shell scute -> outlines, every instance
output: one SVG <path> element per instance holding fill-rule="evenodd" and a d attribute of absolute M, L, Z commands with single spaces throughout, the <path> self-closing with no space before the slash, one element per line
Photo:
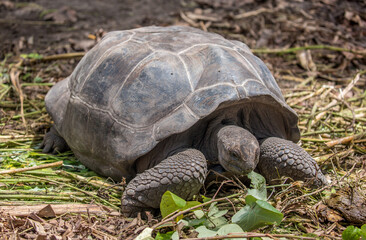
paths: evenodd
<path fill-rule="evenodd" d="M 107 34 L 103 37 L 103 40 L 99 42 L 96 46 L 86 53 L 86 54 L 81 60 L 73 72 L 71 76 L 72 81 L 70 81 L 70 88 L 74 92 L 79 92 L 81 88 L 86 80 L 85 74 L 92 72 L 94 67 L 98 65 L 98 60 L 102 59 L 116 48 L 121 46 L 130 40 L 133 35 L 133 33 L 125 31 L 121 32 L 114 31 L 116 32 L 111 32 Z"/>
<path fill-rule="evenodd" d="M 98 108 L 109 109 L 110 102 L 113 101 L 113 96 L 116 95 L 119 89 L 131 72 L 133 72 L 137 64 L 152 53 L 152 51 L 145 45 L 133 43 L 129 43 L 128 48 L 124 47 L 117 47 L 111 52 L 98 61 L 98 65 L 94 67 L 94 70 L 90 72 L 86 72 L 84 76 L 85 80 L 83 85 L 80 89 L 79 97 L 83 100 L 90 103 Z"/>
<path fill-rule="evenodd" d="M 219 84 L 209 87 L 205 88 L 198 90 L 197 89 L 188 101 L 187 100 L 187 105 L 195 114 L 201 118 L 211 113 L 223 102 L 238 100 L 239 98 L 235 86 L 231 85 L 223 84 Z"/>
<path fill-rule="evenodd" d="M 247 78 L 257 78 L 254 72 L 246 66 L 246 62 L 242 58 L 237 52 L 229 48 L 213 45 L 202 45 L 195 47 L 184 53 L 180 54 L 186 65 L 190 75 L 194 88 L 197 89 L 214 85 L 218 83 L 229 83 L 235 85 L 239 85 L 243 83 L 243 75 Z"/>
<path fill-rule="evenodd" d="M 138 127 L 144 127 L 151 126 L 156 122 L 166 116 L 176 108 L 180 106 L 184 100 L 191 92 L 191 86 L 187 75 L 182 64 L 177 56 L 164 52 L 156 52 L 137 66 L 132 74 L 126 80 L 123 86 L 115 96 L 111 104 L 111 108 L 113 112 L 117 117 L 131 126 Z"/>

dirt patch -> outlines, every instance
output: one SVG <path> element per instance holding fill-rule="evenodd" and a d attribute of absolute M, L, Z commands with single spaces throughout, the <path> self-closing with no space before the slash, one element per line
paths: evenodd
<path fill-rule="evenodd" d="M 0 42 L 2 42 L 1 51 L 1 59 L 6 53 L 13 52 L 16 54 L 30 52 L 32 51 L 42 53 L 59 53 L 78 50 L 84 50 L 89 47 L 87 40 L 92 43 L 92 39 L 88 39 L 88 34 L 94 34 L 102 30 L 107 31 L 128 29 L 142 26 L 155 25 L 166 25 L 173 24 L 176 20 L 182 7 L 179 0 L 163 1 L 165 0 L 126 0 L 122 1 L 116 0 L 112 0 L 107 2 L 98 0 L 86 1 L 79 1 L 75 0 L 65 1 L 58 1 L 36 0 L 35 1 L 19 2 L 12 2 L 8 1 L 0 2 L 0 32 L 1 30 Z M 70 44 L 74 45 L 75 49 L 68 49 Z"/>

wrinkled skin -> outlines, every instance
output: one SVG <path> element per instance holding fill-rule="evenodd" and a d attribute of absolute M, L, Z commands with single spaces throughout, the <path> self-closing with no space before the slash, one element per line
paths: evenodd
<path fill-rule="evenodd" d="M 218 158 L 219 162 L 224 168 L 227 171 L 237 175 L 244 175 L 254 170 L 258 164 L 259 158 L 259 144 L 256 138 L 248 131 L 242 128 L 235 126 L 228 126 L 221 129 L 218 133 L 217 138 Z"/>

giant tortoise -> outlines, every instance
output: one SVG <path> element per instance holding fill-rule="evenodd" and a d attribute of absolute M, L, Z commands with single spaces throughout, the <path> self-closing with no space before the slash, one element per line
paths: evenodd
<path fill-rule="evenodd" d="M 295 112 L 287 105 L 275 80 L 263 62 L 251 53 L 246 45 L 238 41 L 228 40 L 217 34 L 204 32 L 191 27 L 173 26 L 169 27 L 145 27 L 131 30 L 110 32 L 92 49 L 85 55 L 69 77 L 53 86 L 46 97 L 46 108 L 55 123 L 43 140 L 43 152 L 60 152 L 70 147 L 78 159 L 89 168 L 102 175 L 110 177 L 117 181 L 126 178 L 129 182 L 122 198 L 122 211 L 127 215 L 133 215 L 141 211 L 158 208 L 163 193 L 169 190 L 186 199 L 197 194 L 205 179 L 208 165 L 220 164 L 228 173 L 243 175 L 257 168 L 269 181 L 284 175 L 296 180 L 312 179 L 314 185 L 326 184 L 325 178 L 315 161 L 302 148 L 295 144 L 299 139 L 298 118 Z"/>

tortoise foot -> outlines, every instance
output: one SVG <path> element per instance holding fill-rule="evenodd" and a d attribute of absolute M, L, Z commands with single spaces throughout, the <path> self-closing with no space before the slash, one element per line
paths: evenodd
<path fill-rule="evenodd" d="M 69 148 L 66 142 L 58 133 L 54 127 L 51 127 L 50 131 L 45 134 L 43 141 L 40 147 L 40 148 L 44 149 L 41 151 L 44 153 L 48 153 L 52 152 L 52 154 L 55 154 L 67 151 Z"/>
<path fill-rule="evenodd" d="M 207 169 L 207 163 L 205 157 L 200 151 L 193 149 L 188 149 L 167 158 L 154 167 L 149 169 L 138 175 L 130 181 L 125 190 L 122 197 L 122 211 L 125 216 L 133 217 L 137 215 L 138 212 L 159 208 L 162 195 L 168 190 L 184 199 L 189 199 L 198 193 L 205 180 Z"/>
<path fill-rule="evenodd" d="M 267 181 L 270 182 L 283 176 L 287 176 L 295 180 L 309 181 L 314 186 L 321 186 L 327 184 L 327 181 L 316 162 L 306 151 L 297 145 L 290 141 L 274 137 L 270 137 L 263 141 L 260 147 L 260 158 L 258 166 L 259 171 L 263 174 Z"/>

